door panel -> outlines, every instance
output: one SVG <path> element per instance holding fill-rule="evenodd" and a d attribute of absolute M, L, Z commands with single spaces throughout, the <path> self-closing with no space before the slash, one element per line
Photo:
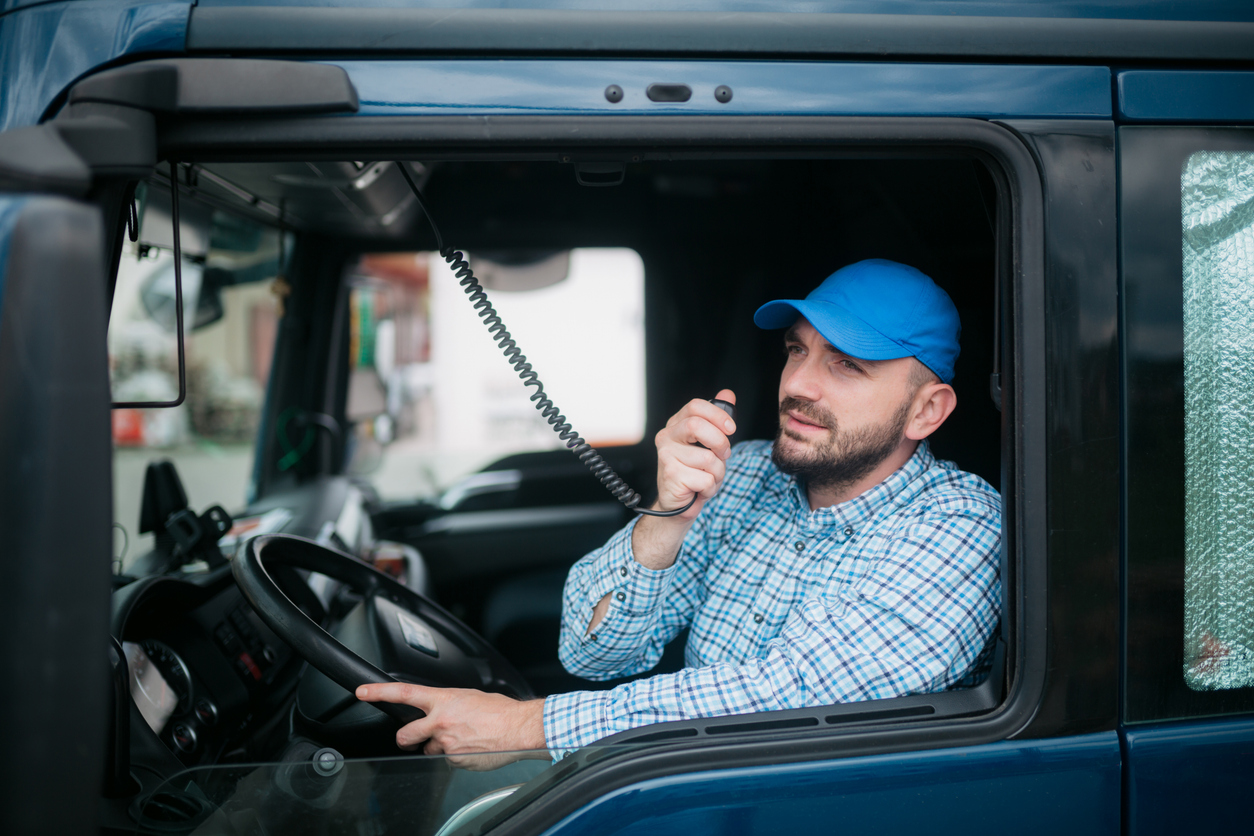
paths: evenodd
<path fill-rule="evenodd" d="M 708 833 L 894 833 L 963 834 L 988 827 L 1018 834 L 1107 834 L 1119 832 L 1120 751 L 1115 731 L 1043 741 L 1013 741 L 980 746 L 843 759 L 823 762 L 701 773 L 642 782 L 604 796 L 548 832 L 565 836 L 627 832 L 689 836 Z"/>
<path fill-rule="evenodd" d="M 1250 831 L 1251 817 L 1247 795 L 1254 770 L 1254 719 L 1173 724 L 1154 728 L 1134 729 L 1126 733 L 1127 761 L 1128 833 L 1136 835 L 1195 833 L 1237 833 Z"/>
<path fill-rule="evenodd" d="M 1249 511 L 1254 495 L 1251 448 L 1254 431 L 1249 405 L 1254 376 L 1251 347 L 1254 336 L 1254 130 L 1230 127 L 1133 127 L 1120 128 L 1126 465 L 1126 641 L 1123 721 L 1128 769 L 1125 786 L 1129 834 L 1249 831 L 1248 788 L 1254 775 L 1254 567 L 1249 546 L 1254 530 Z"/>

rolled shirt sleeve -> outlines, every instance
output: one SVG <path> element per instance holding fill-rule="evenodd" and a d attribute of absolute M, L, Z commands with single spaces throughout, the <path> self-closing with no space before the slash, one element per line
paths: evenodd
<path fill-rule="evenodd" d="M 706 584 L 704 576 L 711 552 L 707 536 L 707 520 L 719 513 L 719 496 L 714 497 L 693 522 L 673 565 L 663 570 L 652 570 L 635 561 L 631 538 L 639 518 L 631 521 L 602 547 L 576 563 L 569 574 L 564 589 L 559 659 L 569 672 L 598 682 L 648 671 L 658 663 L 667 644 L 686 628 L 705 597 Z M 608 594 L 610 598 L 608 612 L 593 631 L 587 630 L 597 603 Z"/>
<path fill-rule="evenodd" d="M 589 679 L 604 680 L 645 671 L 656 665 L 666 644 L 678 631 L 671 633 L 661 623 L 662 606 L 676 571 L 675 564 L 663 570 L 650 570 L 633 559 L 631 539 L 638 518 L 630 523 L 611 538 L 604 547 L 583 558 L 571 569 L 564 589 L 562 627 L 559 643 L 559 658 L 567 671 Z M 606 595 L 611 595 L 609 609 L 594 631 L 587 630 L 595 607 Z"/>

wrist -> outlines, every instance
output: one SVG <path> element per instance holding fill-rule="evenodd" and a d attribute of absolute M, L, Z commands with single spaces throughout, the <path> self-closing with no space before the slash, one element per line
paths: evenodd
<path fill-rule="evenodd" d="M 519 743 L 516 750 L 525 750 L 546 749 L 547 745 L 544 728 L 544 712 L 545 698 L 529 700 L 519 702 L 520 715 L 517 727 L 519 731 Z"/>
<path fill-rule="evenodd" d="M 634 561 L 648 569 L 658 571 L 666 569 L 674 564 L 683 541 L 692 525 L 692 520 L 681 517 L 642 517 L 637 522 L 631 537 L 632 555 Z"/>

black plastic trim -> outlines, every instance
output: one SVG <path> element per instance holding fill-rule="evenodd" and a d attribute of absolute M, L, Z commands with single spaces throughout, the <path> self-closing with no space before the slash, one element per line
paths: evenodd
<path fill-rule="evenodd" d="M 256 113 L 273 114 L 354 112 L 359 108 L 356 91 L 344 70 L 334 65 L 279 60 L 179 58 L 147 61 L 102 71 L 80 81 L 70 90 L 68 99 L 70 106 L 91 102 L 119 105 L 160 113 Z"/>
<path fill-rule="evenodd" d="M 633 743 L 740 735 L 831 726 L 849 727 L 855 725 L 971 716 L 991 711 L 997 707 L 1004 694 L 1006 651 L 1004 643 L 998 640 L 995 644 L 991 669 L 986 679 L 975 687 L 938 693 L 807 708 L 663 723 L 618 733 L 599 741 L 598 745 Z"/>
<path fill-rule="evenodd" d="M 411 55 L 562 54 L 708 57 L 712 56 L 915 57 L 979 60 L 993 59 L 1095 61 L 1254 61 L 1254 23 L 925 15 L 595 11 L 511 9 L 314 8 L 240 7 L 192 7 L 187 36 L 188 52 L 232 54 L 350 53 L 363 55 L 397 53 Z"/>
<path fill-rule="evenodd" d="M 0 769 L 0 833 L 83 833 L 96 831 L 95 811 L 103 783 L 110 685 L 107 636 L 110 577 L 112 493 L 103 224 L 95 206 L 43 195 L 18 204 L 0 268 L 3 272 L 3 309 L 0 318 L 0 404 L 0 526 L 5 538 L 0 554 L 0 609 L 10 626 L 0 637 L 0 652 L 10 675 L 0 696 L 0 743 L 6 755 Z"/>

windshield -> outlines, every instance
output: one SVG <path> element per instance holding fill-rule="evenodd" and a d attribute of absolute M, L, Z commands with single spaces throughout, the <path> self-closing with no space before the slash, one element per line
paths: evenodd
<path fill-rule="evenodd" d="M 348 469 L 367 478 L 382 498 L 398 500 L 440 493 L 462 478 L 507 455 L 564 447 L 530 399 L 533 390 L 525 387 L 492 338 L 444 260 L 433 252 L 367 254 L 350 266 L 351 307 L 350 374 L 346 414 L 354 424 Z M 596 448 L 638 443 L 645 429 L 644 266 L 637 252 L 622 248 L 580 248 L 556 252 L 506 251 L 467 255 L 507 328 L 543 381 L 547 392 L 576 430 Z"/>
<path fill-rule="evenodd" d="M 135 808 L 136 832 L 183 832 L 203 835 L 265 833 L 370 836 L 448 836 L 481 832 L 589 763 L 615 753 L 635 751 L 639 745 L 589 747 L 556 764 L 550 751 L 453 756 L 418 756 L 345 760 L 331 751 L 309 743 L 292 747 L 284 762 L 225 765 L 184 770 L 163 783 Z"/>

